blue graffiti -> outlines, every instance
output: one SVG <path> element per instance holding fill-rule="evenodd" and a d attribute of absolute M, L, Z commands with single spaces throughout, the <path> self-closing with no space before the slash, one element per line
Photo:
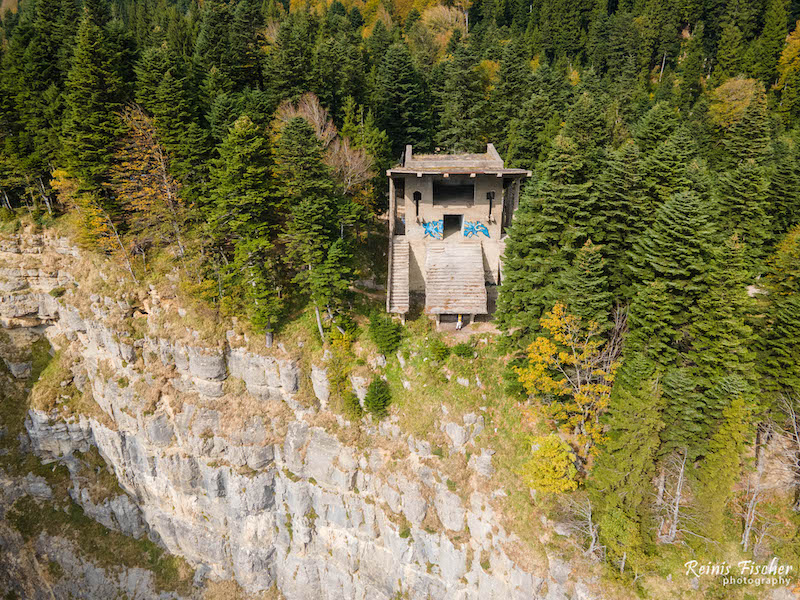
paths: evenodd
<path fill-rule="evenodd" d="M 483 223 L 479 222 L 465 222 L 464 227 L 464 237 L 472 237 L 477 236 L 481 234 L 485 235 L 487 238 L 490 237 L 487 227 Z"/>
<path fill-rule="evenodd" d="M 431 237 L 434 239 L 443 239 L 443 220 L 429 222 L 423 221 L 424 235 Z"/>

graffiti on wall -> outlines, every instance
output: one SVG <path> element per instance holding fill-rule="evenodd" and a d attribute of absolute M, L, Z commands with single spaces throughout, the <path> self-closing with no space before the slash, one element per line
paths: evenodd
<path fill-rule="evenodd" d="M 439 220 L 437 221 L 431 221 L 429 222 L 423 221 L 424 235 L 431 238 L 440 240 L 443 239 L 443 220 Z"/>
<path fill-rule="evenodd" d="M 474 237 L 480 234 L 484 234 L 487 238 L 490 237 L 487 227 L 482 223 L 478 221 L 472 222 L 468 221 L 464 223 L 464 228 L 463 232 L 465 237 Z"/>

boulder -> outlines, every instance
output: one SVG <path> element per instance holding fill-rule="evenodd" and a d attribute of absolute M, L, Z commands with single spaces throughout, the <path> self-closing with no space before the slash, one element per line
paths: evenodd
<path fill-rule="evenodd" d="M 452 531 L 461 531 L 464 525 L 465 511 L 460 499 L 456 494 L 444 489 L 439 489 L 435 497 L 434 503 L 439 519 L 445 528 Z"/>
<path fill-rule="evenodd" d="M 310 377 L 314 394 L 320 402 L 322 408 L 326 410 L 330 396 L 330 383 L 327 376 L 327 369 L 320 367 L 316 365 L 312 365 Z"/>

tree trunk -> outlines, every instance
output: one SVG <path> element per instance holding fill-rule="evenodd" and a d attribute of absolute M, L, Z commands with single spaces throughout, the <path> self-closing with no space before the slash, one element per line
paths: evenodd
<path fill-rule="evenodd" d="M 320 336 L 323 343 L 325 342 L 324 333 L 321 321 L 320 311 L 318 306 L 315 302 L 314 307 L 316 319 Z"/>
<path fill-rule="evenodd" d="M 747 490 L 751 495 L 748 501 L 744 517 L 744 528 L 742 536 L 741 543 L 744 552 L 749 551 L 751 533 L 757 514 L 757 507 L 760 500 L 762 488 L 761 487 L 761 481 L 763 473 L 763 469 L 760 465 L 757 469 L 755 482 L 752 487 Z"/>
<path fill-rule="evenodd" d="M 105 217 L 114 234 L 119 247 L 122 253 L 129 271 L 135 283 L 138 284 L 138 280 L 134 273 L 131 262 L 122 242 L 117 229 L 114 225 L 109 215 L 104 211 L 103 212 Z"/>
<path fill-rule="evenodd" d="M 46 192 L 41 177 L 37 177 L 37 181 L 39 185 L 40 193 L 47 207 L 48 212 L 51 216 L 53 213 L 50 199 Z"/>
<path fill-rule="evenodd" d="M 680 510 L 680 505 L 682 497 L 682 490 L 685 479 L 685 468 L 687 457 L 685 451 L 680 467 L 671 514 L 671 521 L 669 531 L 665 541 L 672 544 L 677 536 L 678 521 Z"/>
<path fill-rule="evenodd" d="M 657 480 L 657 489 L 656 506 L 663 506 L 666 480 L 666 471 L 662 464 Z"/>

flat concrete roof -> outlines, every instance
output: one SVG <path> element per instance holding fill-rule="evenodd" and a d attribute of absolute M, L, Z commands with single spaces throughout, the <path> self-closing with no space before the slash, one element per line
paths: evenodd
<path fill-rule="evenodd" d="M 489 142 L 486 153 L 480 154 L 471 153 L 455 154 L 413 154 L 413 149 L 411 145 L 407 145 L 400 166 L 387 170 L 387 175 L 404 174 L 431 175 L 468 174 L 473 176 L 479 174 L 494 174 L 499 177 L 507 175 L 525 177 L 531 176 L 531 172 L 524 169 L 517 169 L 505 168 L 504 162 L 493 145 Z"/>

